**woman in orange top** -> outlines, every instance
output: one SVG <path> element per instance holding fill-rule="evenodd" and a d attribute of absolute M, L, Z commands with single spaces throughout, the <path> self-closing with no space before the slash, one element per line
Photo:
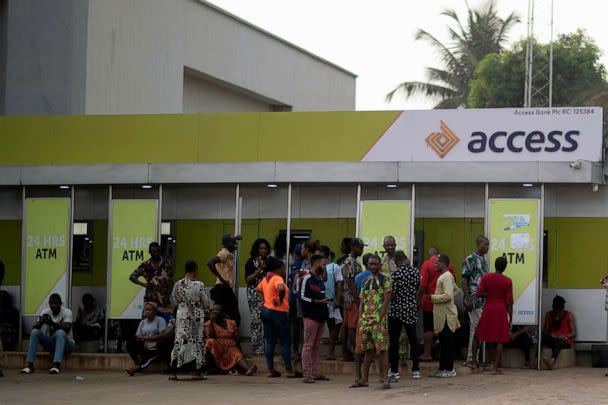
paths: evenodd
<path fill-rule="evenodd" d="M 270 377 L 281 377 L 280 373 L 274 369 L 274 353 L 275 343 L 278 337 L 280 342 L 282 355 L 285 367 L 288 373 L 287 378 L 303 377 L 301 373 L 294 372 L 292 368 L 290 347 L 291 341 L 290 331 L 289 310 L 288 294 L 289 290 L 285 283 L 285 265 L 283 261 L 275 258 L 269 258 L 266 268 L 267 273 L 260 283 L 257 288 L 258 292 L 263 295 L 264 306 L 261 312 L 261 319 L 264 327 L 265 347 L 265 354 Z"/>
<path fill-rule="evenodd" d="M 547 313 L 543 333 L 543 345 L 552 349 L 552 354 L 551 359 L 543 359 L 544 364 L 549 370 L 553 369 L 560 351 L 572 347 L 573 339 L 576 335 L 576 329 L 574 315 L 564 309 L 566 301 L 563 297 L 556 295 L 553 300 L 552 306 L 552 310 Z"/>
<path fill-rule="evenodd" d="M 246 362 L 238 344 L 239 332 L 235 320 L 227 319 L 221 306 L 216 306 L 210 316 L 210 320 L 206 322 L 204 326 L 206 339 L 205 344 L 205 349 L 207 354 L 212 356 L 217 367 L 224 371 L 229 371 L 236 369 L 243 374 L 250 376 L 254 374 L 257 370 L 257 366 L 254 364 L 250 366 Z"/>

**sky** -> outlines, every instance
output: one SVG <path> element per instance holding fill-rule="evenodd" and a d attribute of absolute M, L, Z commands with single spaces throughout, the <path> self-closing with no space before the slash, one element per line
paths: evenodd
<path fill-rule="evenodd" d="M 403 81 L 425 81 L 425 66 L 441 67 L 437 55 L 426 43 L 415 40 L 415 33 L 420 28 L 427 30 L 442 41 L 448 42 L 446 26 L 449 19 L 439 14 L 444 10 L 452 7 L 466 22 L 466 5 L 465 0 L 216 0 L 208 0 L 214 4 L 237 16 L 356 74 L 357 110 L 394 110 L 431 108 L 437 102 L 420 96 L 406 100 L 400 95 L 389 104 L 385 100 L 385 95 Z M 608 66 L 608 35 L 605 30 L 608 2 L 604 0 L 554 0 L 554 29 L 556 34 L 572 32 L 583 27 L 604 52 L 602 62 Z M 497 0 L 498 9 L 503 17 L 515 11 L 523 21 L 510 32 L 509 44 L 527 36 L 528 0 Z M 535 0 L 535 31 L 540 42 L 549 38 L 550 0 Z M 474 8 L 485 3 L 485 0 L 468 0 L 469 5 Z"/>

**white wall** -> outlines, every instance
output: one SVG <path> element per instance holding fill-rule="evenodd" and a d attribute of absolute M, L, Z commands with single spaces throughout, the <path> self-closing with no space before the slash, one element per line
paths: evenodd
<path fill-rule="evenodd" d="M 415 216 L 421 218 L 464 218 L 468 217 L 479 218 L 483 218 L 485 215 L 484 201 L 485 197 L 485 185 L 416 185 L 416 197 Z"/>
<path fill-rule="evenodd" d="M 179 0 L 91 0 L 89 4 L 88 17 L 86 84 L 86 114 L 182 113 L 182 81 L 183 77 L 182 50 L 182 42 L 178 33 L 183 27 Z"/>
<path fill-rule="evenodd" d="M 294 111 L 327 110 L 355 110 L 355 82 L 354 78 L 335 68 L 261 32 L 241 23 L 230 17 L 198 2 L 182 0 L 179 4 L 183 7 L 184 65 L 196 70 L 270 98 L 292 106 Z"/>
<path fill-rule="evenodd" d="M 566 309 L 573 313 L 576 322 L 577 334 L 575 338 L 575 342 L 606 342 L 608 330 L 608 314 L 604 309 L 604 303 L 606 292 L 604 289 L 543 289 L 543 296 L 542 309 L 543 317 L 551 308 L 553 299 L 555 295 L 560 295 L 566 299 Z"/>
<path fill-rule="evenodd" d="M 227 88 L 219 86 L 219 85 L 203 78 L 185 73 L 183 87 L 183 113 L 213 112 L 223 112 L 227 111 L 236 112 L 266 112 L 270 111 L 270 105 L 254 98 Z"/>
<path fill-rule="evenodd" d="M 190 185 L 184 186 L 166 185 L 163 192 L 163 219 L 222 219 L 234 217 L 235 199 L 235 185 Z M 416 217 L 441 218 L 484 217 L 484 185 L 416 185 Z M 294 185 L 292 191 L 292 217 L 297 218 L 354 218 L 356 213 L 356 185 L 322 186 Z M 608 187 L 602 185 L 597 192 L 592 192 L 590 185 L 547 185 L 545 195 L 545 217 L 608 217 Z M 281 185 L 276 189 L 270 189 L 263 185 L 241 185 L 241 194 L 243 201 L 243 218 L 281 218 L 287 216 L 287 185 Z M 77 187 L 75 193 L 75 219 L 107 219 L 107 187 Z M 0 188 L 0 220 L 21 219 L 21 190 L 17 188 Z M 411 199 L 408 185 L 394 191 L 382 186 L 363 185 L 362 199 Z M 512 186 L 492 186 L 490 197 L 538 197 L 538 191 Z"/>
<path fill-rule="evenodd" d="M 164 220 L 183 219 L 233 219 L 235 214 L 235 185 L 202 186 L 190 185 L 188 186 L 167 186 L 163 187 L 162 216 Z"/>
<path fill-rule="evenodd" d="M 0 68 L 0 72 L 4 71 L 6 77 L 1 80 L 5 85 L 5 100 L 3 113 L 7 115 L 84 114 L 85 96 L 87 36 L 86 35 L 88 0 L 60 0 L 52 1 L 26 0 L 8 0 L 7 12 L 8 22 L 6 32 L 6 61 L 0 59 L 0 63 L 6 62 L 6 69 Z"/>
<path fill-rule="evenodd" d="M 593 192 L 591 186 L 582 184 L 584 185 L 556 185 L 546 186 L 545 199 L 545 217 L 608 217 L 608 186 L 600 186 L 598 192 Z"/>
<path fill-rule="evenodd" d="M 204 4 L 193 0 L 90 0 L 88 16 L 86 86 L 86 114 L 180 113 L 191 109 L 195 98 L 191 93 L 195 89 L 187 82 L 184 95 L 183 71 L 185 67 L 282 104 L 293 106 L 293 111 L 322 110 L 355 110 L 355 79 L 349 75 Z M 226 107 L 240 111 L 243 100 L 233 100 L 235 104 Z"/>
<path fill-rule="evenodd" d="M 107 220 L 109 215 L 108 207 L 109 203 L 108 198 L 109 188 L 105 186 L 100 187 L 75 187 L 74 200 L 74 220 L 92 220 L 103 219 Z"/>

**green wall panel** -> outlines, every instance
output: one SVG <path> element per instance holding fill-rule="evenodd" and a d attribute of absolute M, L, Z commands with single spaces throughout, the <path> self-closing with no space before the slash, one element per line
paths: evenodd
<path fill-rule="evenodd" d="M 176 224 L 177 228 L 177 247 L 176 252 L 177 260 L 177 272 L 176 279 L 181 278 L 186 260 L 195 260 L 199 265 L 199 279 L 209 286 L 214 284 L 215 279 L 206 267 L 206 262 L 220 250 L 221 238 L 225 233 L 234 233 L 234 220 L 177 220 Z M 265 238 L 273 245 L 280 231 L 286 229 L 286 219 L 249 219 L 243 220 L 241 228 L 242 241 L 240 245 L 239 264 L 239 284 L 245 287 L 244 265 L 249 256 L 250 249 L 254 241 L 258 238 Z M 338 254 L 341 241 L 344 236 L 355 234 L 355 218 L 351 219 L 293 219 L 292 224 L 292 230 L 311 230 L 313 237 L 328 245 Z"/>
<path fill-rule="evenodd" d="M 605 250 L 608 245 L 608 218 L 545 218 L 545 229 L 548 233 L 547 256 L 548 260 L 548 288 L 573 288 L 588 289 L 601 288 L 599 280 L 608 273 L 608 255 Z"/>
<path fill-rule="evenodd" d="M 340 257 L 340 250 L 341 242 L 344 237 L 354 237 L 356 232 L 356 220 L 353 218 L 342 218 L 338 219 L 296 219 L 292 220 L 292 230 L 312 230 L 312 239 L 319 240 L 322 245 L 327 245 L 336 253 L 336 257 Z"/>
<path fill-rule="evenodd" d="M 546 252 L 548 264 L 548 288 L 599 288 L 598 280 L 608 272 L 608 256 L 602 253 L 608 242 L 608 218 L 545 218 L 545 229 L 548 233 L 548 247 Z M 234 232 L 234 220 L 177 220 L 177 246 L 176 279 L 182 277 L 185 261 L 191 259 L 197 261 L 200 267 L 200 278 L 207 285 L 214 284 L 214 278 L 207 269 L 206 263 L 220 248 L 222 234 Z M 459 276 L 461 262 L 474 248 L 476 235 L 483 234 L 484 227 L 482 218 L 416 218 L 415 229 L 424 232 L 425 250 L 434 245 L 450 256 Z M 294 219 L 291 227 L 295 230 L 311 230 L 313 237 L 328 245 L 338 254 L 342 237 L 355 235 L 355 218 L 341 219 Z M 21 220 L 2 220 L 0 224 L 0 260 L 5 261 L 6 271 L 5 284 L 19 284 L 21 269 Z M 102 286 L 106 285 L 107 257 L 107 220 L 98 220 L 93 222 L 94 235 L 93 272 L 73 273 L 73 286 Z M 243 219 L 240 261 L 240 285 L 244 285 L 244 264 L 249 256 L 249 251 L 254 240 L 260 237 L 267 239 L 272 245 L 280 231 L 286 229 L 286 219 Z"/>
<path fill-rule="evenodd" d="M 21 278 L 21 255 L 22 227 L 22 220 L 0 220 L 0 260 L 4 262 L 5 266 L 5 277 L 2 285 L 19 285 Z"/>
<path fill-rule="evenodd" d="M 481 218 L 416 218 L 415 225 L 415 231 L 424 231 L 424 259 L 428 258 L 428 248 L 435 247 L 449 256 L 456 273 L 456 278 L 460 281 L 460 272 L 462 263 L 465 257 L 473 251 L 475 247 L 475 239 L 480 235 L 484 234 L 484 220 Z"/>
<path fill-rule="evenodd" d="M 176 220 L 176 234 L 177 242 L 176 249 L 175 280 L 181 279 L 184 275 L 184 268 L 186 261 L 193 260 L 197 262 L 199 266 L 199 279 L 207 286 L 212 286 L 215 282 L 215 278 L 209 270 L 206 264 L 209 259 L 217 254 L 221 247 L 221 238 L 226 233 L 232 233 L 234 229 L 234 220 Z"/>

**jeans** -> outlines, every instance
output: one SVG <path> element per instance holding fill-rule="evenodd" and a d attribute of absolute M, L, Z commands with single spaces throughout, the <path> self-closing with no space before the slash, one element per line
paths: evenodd
<path fill-rule="evenodd" d="M 564 340 L 556 338 L 547 334 L 543 334 L 542 341 L 543 345 L 551 349 L 552 351 L 552 358 L 557 359 L 559 352 L 563 349 L 567 349 L 572 346 L 564 341 Z"/>
<path fill-rule="evenodd" d="M 440 345 L 440 355 L 439 370 L 444 370 L 451 371 L 454 369 L 455 343 L 455 332 L 451 331 L 451 330 L 446 322 L 442 331 L 439 335 Z"/>
<path fill-rule="evenodd" d="M 50 337 L 42 332 L 38 329 L 34 329 L 31 334 L 28 352 L 26 358 L 27 363 L 34 364 L 39 344 L 46 350 L 50 352 L 54 352 L 54 363 L 61 363 L 65 354 L 69 354 L 74 350 L 75 346 L 74 342 L 70 340 L 65 331 L 61 330 L 56 331 L 54 335 Z"/>
<path fill-rule="evenodd" d="M 469 341 L 467 357 L 467 362 L 473 362 L 472 355 L 472 349 L 473 341 L 476 329 L 482 314 L 482 309 L 475 309 L 475 307 L 472 311 L 468 312 L 470 325 Z"/>
<path fill-rule="evenodd" d="M 264 328 L 265 348 L 265 355 L 268 368 L 270 370 L 274 369 L 274 353 L 276 340 L 279 339 L 281 347 L 282 356 L 286 370 L 290 372 L 292 369 L 290 344 L 291 346 L 290 327 L 289 316 L 287 312 L 276 311 L 263 308 L 261 312 L 261 317 Z"/>
<path fill-rule="evenodd" d="M 396 373 L 399 372 L 399 346 L 402 328 L 404 328 L 408 337 L 413 365 L 412 367 L 412 371 L 419 371 L 419 345 L 417 335 L 417 324 L 407 324 L 396 318 L 390 318 L 389 316 L 388 324 L 390 343 L 389 352 L 389 356 L 391 371 Z"/>
<path fill-rule="evenodd" d="M 302 362 L 304 378 L 311 379 L 320 375 L 318 368 L 318 364 L 320 344 L 324 329 L 325 322 L 321 322 L 308 318 L 304 318 L 304 340 L 302 352 Z"/>

